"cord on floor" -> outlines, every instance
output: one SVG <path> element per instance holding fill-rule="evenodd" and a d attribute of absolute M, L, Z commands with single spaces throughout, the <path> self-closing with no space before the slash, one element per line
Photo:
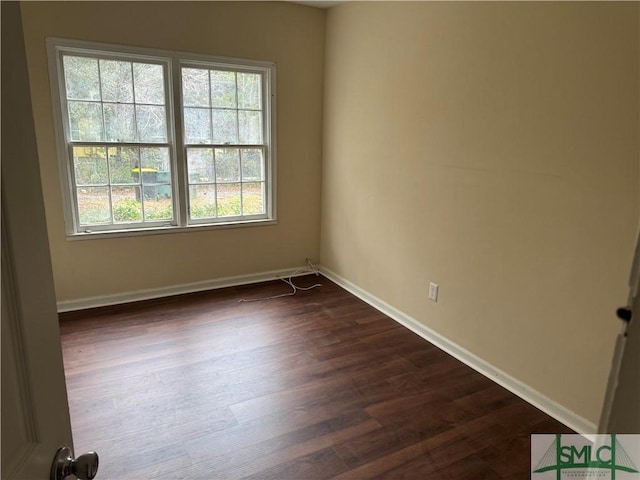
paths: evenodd
<path fill-rule="evenodd" d="M 307 257 L 306 261 L 309 266 L 308 268 L 296 270 L 287 278 L 281 278 L 281 280 L 292 288 L 291 292 L 286 293 L 273 296 L 253 299 L 241 299 L 237 302 L 254 302 L 275 299 L 295 295 L 299 291 L 307 291 L 322 286 L 322 283 L 317 283 L 308 287 L 298 287 L 293 282 L 293 277 L 306 273 L 314 274 L 319 277 L 319 270 Z"/>

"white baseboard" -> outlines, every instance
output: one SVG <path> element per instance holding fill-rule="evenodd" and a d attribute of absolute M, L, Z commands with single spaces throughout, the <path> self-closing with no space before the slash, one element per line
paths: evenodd
<path fill-rule="evenodd" d="M 57 302 L 57 309 L 59 313 L 92 308 L 115 305 L 176 295 L 249 284 L 309 274 L 307 266 L 296 268 L 277 270 L 254 274 L 236 276 L 172 286 L 106 295 Z"/>
<path fill-rule="evenodd" d="M 597 434 L 597 426 L 592 422 L 580 416 L 549 398 L 517 379 L 509 375 L 411 317 L 321 265 L 320 272 L 326 277 L 370 305 L 457 359 L 552 417 L 580 434 Z"/>
<path fill-rule="evenodd" d="M 580 416 L 547 397 L 519 380 L 509 375 L 399 310 L 321 265 L 318 270 L 326 277 L 354 295 L 449 354 L 575 431 L 582 434 L 597 434 L 597 426 L 592 422 Z M 307 275 L 306 266 L 297 268 L 277 270 L 254 274 L 236 276 L 154 289 L 149 289 L 57 302 L 58 313 L 120 304 L 222 288 L 256 283 L 294 276 Z"/>

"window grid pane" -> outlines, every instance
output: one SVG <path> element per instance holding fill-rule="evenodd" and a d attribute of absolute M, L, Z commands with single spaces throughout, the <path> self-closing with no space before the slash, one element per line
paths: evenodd
<path fill-rule="evenodd" d="M 97 57 L 79 57 L 71 55 L 63 55 L 63 65 L 70 137 L 71 141 L 81 142 L 85 141 L 130 142 L 151 142 L 166 143 L 168 137 L 165 104 L 165 68 L 159 64 L 109 60 Z"/>
<path fill-rule="evenodd" d="M 262 101 L 262 75 L 257 73 L 249 73 L 221 70 L 183 67 L 181 71 L 182 75 L 182 96 L 185 143 L 190 145 L 199 144 L 260 145 L 264 144 L 263 132 L 264 112 Z M 208 110 L 211 120 L 205 119 L 202 112 L 195 113 L 195 108 Z M 205 86 L 205 71 L 208 75 L 209 85 Z M 208 135 L 209 128 L 213 131 Z"/>
<path fill-rule="evenodd" d="M 133 82 L 135 103 L 145 105 L 165 105 L 164 78 L 164 69 L 162 65 L 154 64 L 133 62 Z"/>
<path fill-rule="evenodd" d="M 183 68 L 182 70 L 183 102 L 184 106 L 193 107 L 209 107 L 211 104 L 210 96 L 211 92 L 209 76 L 209 71 L 205 69 Z"/>
<path fill-rule="evenodd" d="M 165 68 L 162 64 L 69 55 L 62 55 L 70 138 L 73 143 L 72 152 L 75 186 L 75 200 L 79 225 L 83 227 L 99 225 L 138 224 L 147 222 L 170 221 L 174 220 L 170 152 L 169 147 L 117 146 L 122 142 L 168 143 L 165 91 Z M 97 146 L 80 145 L 74 142 L 110 142 Z"/>
<path fill-rule="evenodd" d="M 216 184 L 201 184 L 199 185 L 190 185 L 189 190 L 189 206 L 190 218 L 198 220 L 199 219 L 217 218 L 216 197 Z"/>
<path fill-rule="evenodd" d="M 132 65 L 130 62 L 99 59 L 101 81 L 102 97 L 103 101 L 110 102 L 133 104 L 133 92 Z"/>
<path fill-rule="evenodd" d="M 81 57 L 66 55 L 63 59 L 66 94 L 68 100 L 100 100 L 100 91 L 98 67 L 98 61 L 94 58 Z"/>
<path fill-rule="evenodd" d="M 174 220 L 170 152 L 168 147 L 140 146 L 119 146 L 111 144 L 99 146 L 73 146 L 73 156 L 75 169 L 76 199 L 78 208 L 80 225 L 85 226 L 170 221 Z"/>
<path fill-rule="evenodd" d="M 186 145 L 211 145 L 207 148 L 187 147 L 187 173 L 189 197 L 189 218 L 195 220 L 218 219 L 264 215 L 266 210 L 265 147 L 242 149 L 241 145 L 263 145 L 262 74 L 248 73 L 224 70 L 182 67 L 183 114 Z M 204 85 L 206 71 L 209 81 L 208 90 Z M 209 113 L 210 119 L 201 112 L 206 109 Z M 212 133 L 210 137 L 205 137 L 210 128 Z M 204 107 L 207 96 L 210 104 Z M 230 147 L 218 147 L 224 144 Z"/>
<path fill-rule="evenodd" d="M 189 147 L 187 151 L 187 173 L 189 188 L 189 211 L 191 220 L 199 220 L 229 217 L 248 217 L 266 214 L 266 182 L 264 176 L 264 150 L 259 148 L 243 149 L 237 147 L 229 148 L 205 148 Z"/>
<path fill-rule="evenodd" d="M 111 205 L 110 200 L 109 187 L 81 187 L 76 189 L 76 196 L 78 203 L 78 213 L 80 225 L 85 226 L 102 225 L 111 223 Z"/>

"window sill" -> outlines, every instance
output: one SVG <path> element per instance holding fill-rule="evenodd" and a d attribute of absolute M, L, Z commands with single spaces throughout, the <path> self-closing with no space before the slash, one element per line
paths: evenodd
<path fill-rule="evenodd" d="M 89 232 L 73 233 L 67 234 L 66 239 L 70 241 L 127 237 L 169 234 L 182 233 L 190 232 L 189 233 L 212 230 L 250 227 L 276 225 L 278 222 L 274 219 L 263 219 L 240 222 L 236 222 L 209 224 L 197 224 L 186 226 L 176 226 L 143 228 Z"/>

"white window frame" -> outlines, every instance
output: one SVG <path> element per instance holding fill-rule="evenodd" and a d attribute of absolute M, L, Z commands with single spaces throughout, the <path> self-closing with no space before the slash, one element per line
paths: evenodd
<path fill-rule="evenodd" d="M 276 137 L 275 88 L 276 74 L 275 63 L 215 56 L 57 38 L 47 38 L 49 70 L 59 169 L 62 192 L 66 235 L 68 239 L 74 239 L 155 234 L 198 230 L 276 224 Z M 171 167 L 172 195 L 174 219 L 169 221 L 88 226 L 80 225 L 76 202 L 72 148 L 74 143 L 113 146 L 127 144 L 115 142 L 72 142 L 66 108 L 66 94 L 63 77 L 62 56 L 69 53 L 80 56 L 149 62 L 163 64 L 166 73 L 165 86 L 167 124 L 167 143 L 130 143 L 139 146 L 168 147 L 171 155 Z M 241 217 L 220 217 L 216 219 L 188 219 L 188 202 L 187 145 L 184 141 L 182 87 L 182 67 L 189 67 L 230 70 L 237 72 L 260 73 L 262 78 L 263 135 L 265 171 L 265 214 Z M 243 148 L 243 144 L 221 146 Z"/>

